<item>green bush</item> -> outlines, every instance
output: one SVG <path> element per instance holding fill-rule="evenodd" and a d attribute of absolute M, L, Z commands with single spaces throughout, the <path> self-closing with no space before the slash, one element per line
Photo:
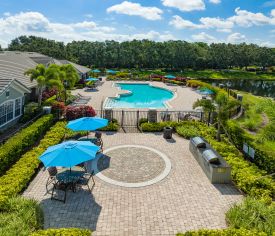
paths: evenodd
<path fill-rule="evenodd" d="M 264 232 L 268 235 L 272 235 L 273 232 L 275 232 L 275 205 L 274 203 L 270 205 L 258 200 L 251 198 L 246 198 L 243 202 L 239 204 L 232 207 L 226 214 L 226 218 L 231 227 L 238 228 L 243 228 L 251 230 L 251 229 L 256 230 L 260 232 Z"/>
<path fill-rule="evenodd" d="M 117 120 L 115 119 L 114 119 L 110 122 L 109 122 L 107 126 L 100 129 L 98 130 L 103 131 L 112 131 L 117 132 L 119 129 L 119 125 Z"/>
<path fill-rule="evenodd" d="M 22 117 L 20 118 L 19 122 L 21 123 L 25 123 L 29 121 L 36 116 L 41 112 L 42 112 L 42 108 L 38 106 L 38 103 L 31 102 L 26 105 L 25 105 L 24 109 L 24 113 Z"/>
<path fill-rule="evenodd" d="M 20 156 L 29 148 L 35 144 L 44 133 L 48 130 L 51 125 L 53 121 L 53 115 L 45 115 L 26 128 L 22 130 L 9 139 L 1 146 L 0 147 L 0 175 L 3 175 L 8 168 L 17 161 Z"/>
<path fill-rule="evenodd" d="M 254 230 L 240 229 L 236 229 L 228 228 L 230 229 L 218 230 L 214 230 L 204 229 L 196 231 L 189 231 L 185 233 L 178 233 L 177 236 L 267 236 L 267 234 L 263 232 L 259 232 Z"/>
<path fill-rule="evenodd" d="M 54 229 L 40 230 L 30 235 L 32 236 L 91 236 L 91 231 L 86 229 L 70 228 L 61 228 L 59 229 Z"/>
<path fill-rule="evenodd" d="M 12 198 L 6 201 L 6 211 L 0 213 L 0 235 L 9 235 L 13 236 L 14 235 L 29 236 L 33 232 L 41 228 L 43 224 L 43 216 L 42 211 L 36 201 L 27 199 L 20 197 L 15 197 L 17 198 Z"/>
<path fill-rule="evenodd" d="M 37 170 L 39 166 L 40 162 L 38 158 L 49 146 L 55 145 L 61 142 L 67 129 L 66 128 L 66 122 L 58 122 L 48 131 L 37 147 L 35 147 L 31 150 L 24 154 L 0 179 L 0 209 L 6 209 L 7 205 L 6 203 L 9 198 L 17 195 L 25 189 L 30 181 Z"/>
<path fill-rule="evenodd" d="M 53 95 L 53 96 L 49 98 L 43 102 L 43 106 L 51 106 L 55 101 L 56 103 L 56 95 Z"/>
<path fill-rule="evenodd" d="M 163 131 L 164 126 L 165 127 L 169 127 L 176 128 L 179 124 L 180 126 L 180 123 L 172 121 L 164 121 L 166 122 L 152 123 L 141 123 L 141 125 L 140 126 L 143 132 L 159 132 Z"/>
<path fill-rule="evenodd" d="M 189 139 L 193 137 L 201 135 L 200 134 L 199 130 L 196 126 L 185 124 L 187 125 L 182 125 L 177 127 L 176 130 L 179 135 L 187 139 Z"/>
<path fill-rule="evenodd" d="M 141 118 L 139 121 L 139 126 L 143 123 L 147 123 L 148 121 L 148 119 L 146 118 Z"/>

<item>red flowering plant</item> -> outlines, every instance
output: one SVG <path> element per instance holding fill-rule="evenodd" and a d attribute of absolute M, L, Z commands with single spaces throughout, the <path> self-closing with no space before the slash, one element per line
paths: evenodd
<path fill-rule="evenodd" d="M 65 102 L 61 102 L 55 101 L 52 105 L 52 113 L 59 113 L 59 115 L 62 115 L 64 112 L 66 107 L 64 103 Z"/>
<path fill-rule="evenodd" d="M 96 113 L 92 106 L 81 106 L 77 107 L 73 106 L 67 106 L 65 112 L 65 116 L 66 120 L 70 121 L 71 120 L 77 119 L 83 117 L 92 117 L 96 115 Z"/>
<path fill-rule="evenodd" d="M 42 97 L 42 101 L 44 101 L 53 96 L 57 94 L 57 89 L 51 88 L 53 89 L 49 89 L 47 88 L 44 92 L 43 90 Z"/>

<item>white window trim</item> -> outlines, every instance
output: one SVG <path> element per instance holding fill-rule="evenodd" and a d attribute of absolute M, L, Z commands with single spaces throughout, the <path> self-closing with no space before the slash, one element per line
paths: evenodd
<path fill-rule="evenodd" d="M 13 119 L 12 119 L 5 123 L 1 125 L 0 124 L 0 128 L 4 127 L 5 126 L 16 119 L 18 119 L 22 114 L 22 105 L 23 105 L 22 101 L 23 97 L 19 97 L 15 99 L 10 99 L 6 101 L 1 104 L 0 105 L 1 106 L 7 103 L 12 101 L 13 103 Z M 21 114 L 15 117 L 15 103 L 16 99 L 20 99 L 21 101 L 20 105 L 21 105 L 20 113 Z"/>

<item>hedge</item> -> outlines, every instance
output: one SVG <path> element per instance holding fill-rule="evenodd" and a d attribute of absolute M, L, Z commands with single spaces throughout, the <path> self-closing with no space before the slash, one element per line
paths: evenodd
<path fill-rule="evenodd" d="M 98 130 L 103 131 L 112 131 L 117 132 L 119 129 L 119 124 L 117 120 L 115 119 L 113 119 L 113 120 L 109 122 L 107 126 L 100 129 Z"/>
<path fill-rule="evenodd" d="M 54 229 L 40 230 L 35 232 L 30 235 L 32 236 L 91 236 L 91 231 L 86 229 L 70 228 L 62 228 L 58 229 Z"/>
<path fill-rule="evenodd" d="M 169 121 L 156 123 L 152 123 L 144 122 L 144 124 L 142 119 L 142 122 L 138 122 L 140 123 L 141 130 L 144 132 L 159 132 L 163 131 L 164 127 L 168 127 L 167 126 L 175 128 L 176 126 L 180 125 L 180 123 L 173 121 Z"/>
<path fill-rule="evenodd" d="M 247 143 L 250 146 L 255 150 L 255 154 L 254 161 L 257 166 L 262 169 L 266 171 L 270 174 L 275 172 L 275 155 L 264 150 L 258 145 L 254 143 L 252 139 L 247 135 L 245 133 L 241 127 L 233 121 L 228 121 L 227 124 L 226 129 L 232 141 L 236 147 L 241 151 L 243 147 L 243 143 Z"/>
<path fill-rule="evenodd" d="M 53 115 L 49 114 L 51 115 L 46 115 L 40 118 L 32 124 L 18 133 L 16 134 L 0 147 L 0 176 L 4 174 L 6 170 L 8 170 L 20 157 L 24 152 L 27 149 L 35 144 L 41 136 L 42 135 L 47 131 L 52 124 L 53 122 Z"/>
<path fill-rule="evenodd" d="M 188 231 L 185 233 L 178 233 L 177 236 L 267 236 L 267 234 L 263 232 L 259 232 L 254 230 L 249 230 L 241 228 L 242 229 L 238 229 L 228 228 L 230 229 L 218 230 L 214 230 L 204 229 L 196 231 Z"/>
<path fill-rule="evenodd" d="M 44 137 L 40 142 L 39 145 L 26 153 L 6 172 L 7 173 L 0 178 L 0 210 L 6 208 L 6 202 L 9 198 L 17 195 L 25 189 L 32 178 L 36 171 L 39 167 L 40 162 L 38 158 L 48 147 L 57 144 L 62 141 L 63 138 L 66 131 L 66 122 L 58 122 L 48 131 Z"/>

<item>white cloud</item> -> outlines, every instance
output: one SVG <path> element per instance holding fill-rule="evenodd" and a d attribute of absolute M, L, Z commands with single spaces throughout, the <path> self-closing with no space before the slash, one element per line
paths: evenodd
<path fill-rule="evenodd" d="M 181 17 L 177 15 L 175 15 L 169 23 L 171 25 L 178 29 L 200 29 L 204 26 L 198 24 L 194 24 L 194 23 L 188 20 L 186 20 Z"/>
<path fill-rule="evenodd" d="M 163 41 L 173 39 L 175 39 L 172 34 L 168 32 L 160 33 L 155 31 L 151 31 L 143 33 L 129 34 L 123 34 L 115 33 L 116 29 L 112 27 L 99 25 L 92 21 L 87 21 L 71 23 L 66 24 L 57 22 L 52 22 L 48 19 L 42 14 L 38 12 L 21 12 L 21 13 L 0 18 L 0 42 L 2 46 L 6 47 L 11 40 L 21 35 L 33 35 L 47 38 L 65 42 L 66 43 L 75 40 L 101 41 L 108 40 L 112 40 L 123 41 L 135 39 L 147 39 L 159 41 Z"/>
<path fill-rule="evenodd" d="M 186 20 L 181 17 L 177 15 L 172 17 L 174 18 L 168 23 L 178 29 L 215 29 L 220 32 L 231 32 L 234 26 L 247 27 L 265 25 L 275 25 L 275 9 L 271 10 L 270 17 L 265 15 L 262 13 L 254 13 L 244 10 L 239 9 L 241 8 L 235 8 L 235 15 L 225 19 L 220 18 L 216 17 L 203 17 L 199 19 L 200 23 L 194 23 L 188 20 Z"/>
<path fill-rule="evenodd" d="M 169 7 L 173 7 L 178 9 L 182 11 L 186 11 L 203 10 L 205 9 L 205 5 L 204 0 L 162 0 L 163 5 Z"/>
<path fill-rule="evenodd" d="M 274 17 L 274 16 L 270 18 L 271 17 L 266 16 L 262 13 L 253 13 L 246 10 L 241 10 L 240 8 L 236 8 L 235 11 L 236 15 L 233 16 L 228 18 L 228 20 L 229 20 L 237 25 L 244 27 L 250 27 L 254 25 L 260 26 L 259 25 L 271 24 L 275 24 Z"/>
<path fill-rule="evenodd" d="M 247 40 L 245 35 L 244 35 L 240 33 L 232 33 L 234 34 L 230 34 L 227 38 L 227 42 L 230 43 L 235 43 L 233 44 L 245 42 Z"/>
<path fill-rule="evenodd" d="M 84 17 L 88 18 L 92 18 L 94 16 L 91 14 L 85 14 Z"/>
<path fill-rule="evenodd" d="M 196 24 L 188 20 L 186 20 L 176 15 L 177 16 L 173 16 L 172 20 L 168 23 L 178 29 L 217 29 L 218 31 L 225 32 L 230 32 L 234 25 L 233 23 L 227 20 L 222 19 L 218 18 L 214 18 L 206 17 L 200 19 L 200 24 Z"/>
<path fill-rule="evenodd" d="M 148 20 L 159 20 L 161 19 L 161 15 L 163 12 L 162 10 L 156 7 L 145 7 L 138 3 L 134 3 L 127 1 L 125 1 L 119 4 L 115 5 L 114 5 L 108 8 L 107 11 L 109 13 L 114 12 L 118 14 L 124 14 L 132 16 L 139 16 L 144 18 Z"/>
<path fill-rule="evenodd" d="M 217 4 L 221 3 L 221 0 L 209 0 L 210 3 Z"/>
<path fill-rule="evenodd" d="M 201 32 L 201 33 L 194 35 L 191 36 L 194 40 L 200 42 L 204 42 L 209 43 L 218 42 L 218 41 L 215 37 L 208 34 L 204 32 Z"/>

